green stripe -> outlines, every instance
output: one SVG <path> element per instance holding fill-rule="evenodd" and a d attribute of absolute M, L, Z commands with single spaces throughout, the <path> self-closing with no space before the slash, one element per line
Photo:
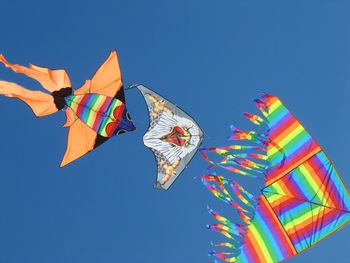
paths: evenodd
<path fill-rule="evenodd" d="M 285 152 L 286 152 L 292 148 L 293 147 L 306 136 L 310 137 L 310 135 L 303 129 L 300 133 L 289 141 L 283 148 Z M 269 159 L 271 163 L 275 163 L 274 162 L 277 158 L 281 158 L 282 154 L 283 155 L 280 151 L 276 151 L 273 155 L 269 156 Z M 302 145 L 298 148 L 300 148 L 304 145 Z M 287 137 L 284 138 L 288 138 L 288 135 Z"/>
<path fill-rule="evenodd" d="M 91 127 L 93 126 L 94 120 L 97 118 L 93 118 L 91 115 L 93 111 L 98 112 L 99 109 L 96 106 L 98 99 L 102 97 L 99 95 L 94 95 L 93 97 L 92 95 L 92 100 L 87 106 L 89 107 L 85 108 L 84 106 L 84 110 L 88 111 L 87 112 L 86 117 L 86 123 Z"/>
<path fill-rule="evenodd" d="M 107 115 L 109 116 L 113 116 L 113 112 L 116 107 L 117 101 L 118 100 L 112 100 L 112 101 L 108 109 Z"/>
<path fill-rule="evenodd" d="M 286 109 L 286 107 L 284 107 L 284 106 L 280 101 L 280 104 L 274 111 L 270 112 L 269 111 L 269 115 L 268 120 L 271 121 L 279 115 L 282 111 Z M 289 113 L 290 115 L 289 110 L 287 114 Z"/>
<path fill-rule="evenodd" d="M 303 174 L 303 172 L 299 169 L 301 168 L 298 168 L 294 171 L 293 170 L 292 176 L 295 177 L 295 174 L 298 180 L 295 180 L 300 188 L 301 188 L 301 190 L 307 198 L 308 197 L 310 197 L 304 192 L 307 192 L 310 196 L 314 196 L 316 193 L 313 188 L 311 184 L 307 181 L 309 180 L 303 179 L 308 175 Z M 307 176 L 311 177 L 310 175 Z"/>
<path fill-rule="evenodd" d="M 293 210 L 297 209 L 298 207 L 303 206 L 303 208 L 299 211 L 297 212 L 293 211 L 292 217 L 291 215 L 290 217 L 290 212 L 289 210 L 286 214 L 285 212 L 281 218 L 280 218 L 284 226 L 293 222 L 304 216 L 306 215 L 304 214 L 311 212 L 312 210 L 312 214 L 314 214 L 322 207 L 316 206 L 313 209 L 311 205 L 306 202 L 299 201 L 302 202 L 301 204 L 292 209 Z"/>
<path fill-rule="evenodd" d="M 253 223 L 254 225 L 261 237 L 265 242 L 265 246 L 267 247 L 268 253 L 269 253 L 271 258 L 272 258 L 274 262 L 278 262 L 278 258 L 274 250 L 274 247 L 270 240 L 270 238 L 268 234 L 266 232 L 264 228 L 262 228 L 261 224 L 264 224 L 264 222 L 261 222 L 257 220 Z M 260 217 L 263 217 L 263 215 L 260 215 Z"/>

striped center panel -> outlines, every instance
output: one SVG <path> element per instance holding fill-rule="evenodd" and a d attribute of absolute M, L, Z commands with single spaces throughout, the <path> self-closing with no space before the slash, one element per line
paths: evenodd
<path fill-rule="evenodd" d="M 270 204 L 291 240 L 296 249 L 299 253 L 311 247 L 326 237 L 335 232 L 345 225 L 350 222 L 350 196 L 333 165 L 326 156 L 323 150 L 300 165 L 295 169 L 281 179 L 263 189 L 263 193 Z"/>
<path fill-rule="evenodd" d="M 244 263 L 270 263 L 279 262 L 297 254 L 286 233 L 282 227 L 277 217 L 264 196 L 259 197 L 259 204 L 256 208 L 256 213 L 254 218 L 249 227 L 244 239 L 244 243 L 242 247 L 241 253 L 237 259 L 237 262 Z"/>
<path fill-rule="evenodd" d="M 113 133 L 121 119 L 124 108 L 124 104 L 120 100 L 99 94 L 94 94 L 90 94 L 76 95 L 69 96 L 65 98 L 67 106 L 71 108 L 77 116 L 80 119 L 91 128 L 101 135 L 105 137 L 111 137 Z"/>
<path fill-rule="evenodd" d="M 266 116 L 268 121 L 269 131 L 268 157 L 271 167 L 268 169 L 266 179 L 266 185 L 269 185 L 275 181 L 282 177 L 303 162 L 321 150 L 320 146 L 316 142 L 303 127 L 300 123 L 282 103 L 277 97 L 269 95 L 264 95 L 264 99 L 266 103 L 268 112 Z"/>

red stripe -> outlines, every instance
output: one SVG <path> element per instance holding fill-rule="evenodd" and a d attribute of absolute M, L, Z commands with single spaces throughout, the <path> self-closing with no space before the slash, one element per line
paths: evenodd
<path fill-rule="evenodd" d="M 268 201 L 264 198 L 263 197 L 264 202 L 261 202 L 261 206 L 264 211 L 266 216 L 272 223 L 274 227 L 275 228 L 270 230 L 274 233 L 273 237 L 274 236 L 283 254 L 283 255 L 287 256 L 287 257 L 295 255 L 295 251 L 291 243 L 288 239 L 288 237 L 285 231 L 282 227 L 281 223 L 273 212 L 272 208 L 269 206 Z M 281 246 L 281 242 L 283 246 L 282 248 Z M 287 255 L 285 255 L 286 251 Z"/>
<path fill-rule="evenodd" d="M 298 200 L 291 198 L 287 198 L 289 199 L 286 199 L 280 202 L 281 201 L 276 202 L 279 203 L 274 206 L 272 206 L 274 211 L 278 215 L 282 214 L 282 210 L 285 210 L 286 207 L 290 206 L 290 205 L 295 203 Z"/>
<path fill-rule="evenodd" d="M 287 121 L 277 129 L 274 131 L 273 131 L 271 135 L 269 135 L 270 140 L 273 140 L 281 134 L 287 129 L 295 123 L 298 122 L 295 117 L 293 117 L 288 111 L 287 116 L 288 114 L 290 115 L 290 119 Z M 274 124 L 277 125 L 277 124 L 278 123 Z M 300 123 L 299 124 L 300 126 Z"/>
<path fill-rule="evenodd" d="M 247 248 L 247 250 L 245 250 L 247 254 L 249 253 L 251 258 L 255 259 L 254 260 L 253 262 L 260 262 L 259 257 L 258 253 L 257 255 L 257 250 L 253 245 L 252 241 L 250 240 L 250 236 L 254 237 L 251 233 L 249 236 L 248 232 L 244 240 Z"/>
<path fill-rule="evenodd" d="M 317 216 L 316 220 L 313 220 L 308 224 L 304 227 L 299 229 L 298 228 L 299 225 L 293 226 L 297 229 L 295 233 L 289 235 L 290 237 L 293 241 L 293 243 L 299 243 L 299 240 L 305 240 L 304 236 L 314 229 L 314 230 L 318 230 L 322 228 L 322 222 L 326 221 L 330 218 L 336 215 L 339 211 L 338 211 L 334 209 L 325 208 L 325 209 L 322 213 L 322 214 Z"/>
<path fill-rule="evenodd" d="M 342 204 L 338 201 L 340 201 L 335 194 L 335 192 L 339 193 L 338 190 L 339 189 L 330 189 L 330 187 L 329 183 L 331 175 L 328 171 L 326 167 L 323 166 L 324 168 L 327 172 L 327 174 L 322 173 L 322 171 L 318 166 L 318 165 L 314 160 L 310 159 L 309 164 L 313 169 L 321 182 L 326 185 L 325 189 L 324 189 L 322 194 L 327 197 L 331 199 L 332 203 L 334 204 L 336 208 L 342 209 Z M 318 161 L 323 165 L 320 160 Z"/>
<path fill-rule="evenodd" d="M 89 97 L 91 96 L 87 95 L 83 95 L 83 96 L 78 103 L 78 106 L 76 111 L 76 115 L 79 117 L 83 116 L 82 115 L 82 111 L 83 113 L 86 104 L 85 104 L 88 99 L 89 101 Z"/>
<path fill-rule="evenodd" d="M 270 170 L 272 171 L 272 172 L 266 176 L 266 185 L 270 185 L 274 182 L 286 175 L 288 173 L 306 160 L 310 158 L 313 155 L 317 153 L 320 149 L 320 148 L 317 143 L 313 141 L 311 145 L 307 148 L 300 152 L 298 154 L 295 158 L 287 160 L 284 166 L 279 169 L 278 168 L 278 164 Z"/>
<path fill-rule="evenodd" d="M 104 101 L 102 105 L 97 110 L 96 109 L 97 113 L 93 126 L 93 128 L 96 132 L 97 131 L 99 127 L 102 120 L 105 116 L 104 117 L 105 113 L 104 108 L 107 107 L 110 100 L 105 97 L 103 97 Z"/>
<path fill-rule="evenodd" d="M 107 109 L 109 106 L 112 100 L 111 98 L 107 97 L 105 97 L 105 100 L 102 106 L 101 107 L 101 113 L 105 114 L 107 110 Z"/>

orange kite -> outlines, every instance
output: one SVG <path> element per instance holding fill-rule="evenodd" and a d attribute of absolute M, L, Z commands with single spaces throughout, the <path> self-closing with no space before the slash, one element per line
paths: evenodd
<path fill-rule="evenodd" d="M 79 89 L 73 91 L 71 83 L 67 72 L 63 69 L 52 69 L 41 67 L 31 64 L 27 67 L 9 63 L 2 54 L 0 57 L 0 62 L 17 73 L 21 73 L 38 81 L 50 93 L 28 90 L 15 83 L 4 81 L 0 81 L 0 94 L 10 97 L 19 99 L 26 103 L 32 110 L 37 117 L 46 116 L 61 110 L 64 110 L 66 114 L 66 122 L 63 127 L 69 127 L 67 149 L 62 161 L 61 166 L 62 167 L 91 151 L 106 141 L 112 136 L 131 131 L 136 129 L 126 109 L 124 91 L 120 68 L 116 51 L 112 51 L 104 63 L 100 66 L 91 79 L 86 81 Z"/>

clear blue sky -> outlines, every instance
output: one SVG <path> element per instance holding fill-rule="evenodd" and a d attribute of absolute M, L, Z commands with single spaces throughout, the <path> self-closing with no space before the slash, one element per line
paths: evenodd
<path fill-rule="evenodd" d="M 125 84 L 142 83 L 171 99 L 192 115 L 210 137 L 203 144 L 207 146 L 224 145 L 230 123 L 246 128 L 249 124 L 242 116 L 242 111 L 255 111 L 251 100 L 262 90 L 280 97 L 322 146 L 334 162 L 346 185 L 350 187 L 349 149 L 350 43 L 350 2 L 343 0 L 288 0 L 284 1 L 228 0 L 175 0 L 148 0 L 50 1 L 0 0 L 0 52 L 16 63 L 26 64 L 30 62 L 55 68 L 66 67 L 76 88 L 89 78 L 111 49 L 118 49 Z M 60 127 L 64 122 L 64 114 L 60 113 L 37 120 L 23 103 L 0 97 L 1 128 L 0 217 L 0 263 L 94 263 L 107 262 L 146 263 L 213 262 L 206 254 L 210 248 L 209 241 L 215 238 L 215 234 L 206 230 L 205 225 L 212 220 L 206 212 L 207 202 L 214 207 L 217 203 L 195 177 L 203 171 L 205 164 L 198 155 L 169 192 L 153 190 L 156 173 L 156 167 L 152 153 L 143 146 L 142 136 L 147 128 L 148 116 L 142 97 L 135 89 L 126 93 L 128 108 L 138 127 L 137 131 L 111 140 L 100 148 L 64 169 L 57 168 L 66 147 L 66 130 Z M 312 249 L 294 258 L 288 262 L 349 262 L 350 225 Z M 35 90 L 41 88 L 35 83 L 0 66 L 0 78 L 16 82 Z"/>

